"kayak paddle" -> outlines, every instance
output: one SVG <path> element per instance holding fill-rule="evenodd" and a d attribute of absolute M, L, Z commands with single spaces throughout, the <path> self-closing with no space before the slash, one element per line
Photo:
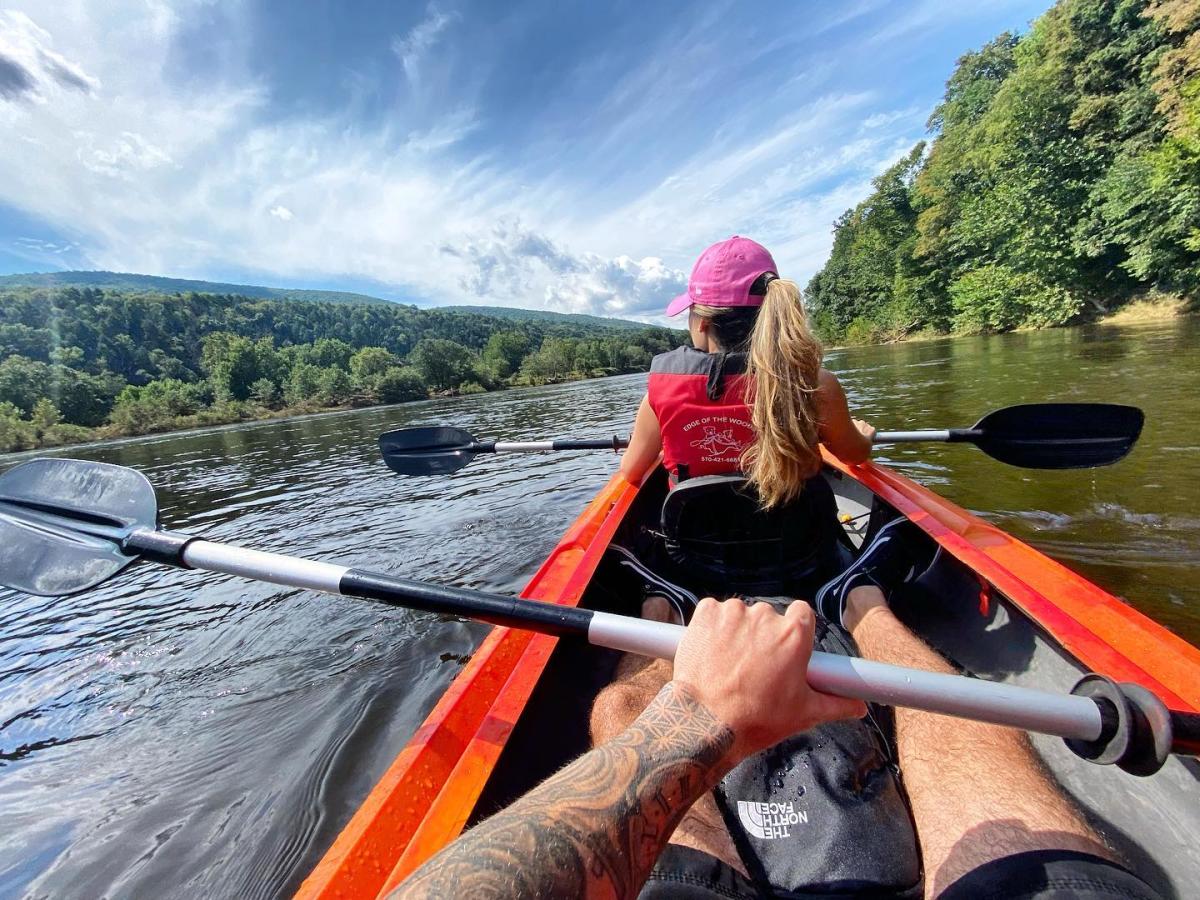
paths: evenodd
<path fill-rule="evenodd" d="M 136 470 L 105 463 L 51 458 L 26 462 L 0 475 L 0 584 L 32 595 L 57 596 L 79 593 L 96 587 L 137 560 L 239 576 L 271 583 L 372 600 L 394 606 L 456 616 L 559 636 L 583 638 L 594 645 L 670 660 L 685 629 L 681 626 L 417 581 L 348 567 L 218 543 L 157 528 L 157 504 L 152 484 Z M 1083 758 L 1116 765 L 1135 774 L 1149 774 L 1159 769 L 1170 752 L 1188 752 L 1200 731 L 1200 716 L 1170 711 L 1153 693 L 1137 685 L 1117 684 L 1098 675 L 1087 675 L 1069 695 L 902 667 L 814 651 L 806 676 L 815 689 L 837 695 L 915 708 L 1060 736 Z"/>
<path fill-rule="evenodd" d="M 1095 403 L 1042 403 L 1010 406 L 987 414 L 970 428 L 937 431 L 877 432 L 874 443 L 943 442 L 970 442 L 996 460 L 1018 467 L 1037 469 L 1064 469 L 1098 467 L 1116 463 L 1131 451 L 1142 431 L 1145 416 L 1139 408 L 1123 405 Z"/>
<path fill-rule="evenodd" d="M 397 473 L 407 475 L 450 474 L 464 467 L 479 453 L 606 449 L 616 451 L 628 447 L 628 439 L 615 436 L 609 439 L 583 440 L 563 439 L 521 442 L 479 441 L 466 430 L 450 426 L 431 426 L 399 429 L 383 433 L 379 439 L 381 453 L 388 466 Z"/>
<path fill-rule="evenodd" d="M 1017 467 L 1040 469 L 1063 469 L 1097 467 L 1113 464 L 1128 454 L 1140 436 L 1144 421 L 1142 410 L 1130 406 L 1095 403 L 1048 403 L 1011 406 L 989 413 L 968 429 L 877 432 L 874 443 L 949 442 L 973 443 L 992 458 Z M 393 430 L 380 435 L 380 448 L 387 465 L 397 473 L 407 475 L 451 474 L 467 465 L 476 454 L 501 452 L 610 449 L 616 451 L 629 446 L 626 438 L 586 440 L 561 439 L 524 442 L 479 441 L 466 430 L 450 426 L 429 426 Z"/>

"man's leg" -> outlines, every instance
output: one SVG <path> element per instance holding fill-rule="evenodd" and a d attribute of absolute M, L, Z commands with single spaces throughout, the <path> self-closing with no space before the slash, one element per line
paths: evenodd
<path fill-rule="evenodd" d="M 627 653 L 619 662 L 613 682 L 604 688 L 597 697 L 591 712 L 590 728 L 593 747 L 603 744 L 623 731 L 637 718 L 672 676 L 672 664 L 665 660 L 653 660 Z M 710 791 L 695 803 L 680 822 L 671 837 L 669 842 L 701 851 L 720 860 L 745 876 L 745 870 L 713 797 Z M 643 606 L 643 617 L 662 622 L 671 621 L 671 606 L 663 597 L 650 597 Z"/>
<path fill-rule="evenodd" d="M 899 760 L 924 859 L 926 897 L 934 897 L 967 872 L 987 862 L 1024 851 L 1049 849 L 1076 850 L 1115 860 L 1115 856 L 1043 770 L 1024 733 L 1013 729 L 898 707 L 895 713 Z M 952 667 L 893 616 L 880 589 L 866 586 L 851 590 L 843 618 L 865 657 L 898 665 L 953 674 Z"/>

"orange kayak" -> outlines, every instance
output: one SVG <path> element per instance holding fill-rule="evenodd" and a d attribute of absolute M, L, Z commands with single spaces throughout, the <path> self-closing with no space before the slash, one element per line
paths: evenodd
<path fill-rule="evenodd" d="M 297 898 L 377 898 L 389 891 L 467 827 L 508 803 L 586 748 L 590 703 L 611 672 L 598 654 L 612 653 L 525 631 L 497 626 L 491 631 L 300 888 Z M 1200 713 L 1200 651 L 1076 573 L 894 471 L 870 462 L 850 467 L 828 456 L 825 474 L 834 489 L 850 543 L 859 544 L 872 510 L 896 511 L 913 521 L 954 560 L 936 587 L 937 603 L 906 612 L 904 618 L 924 639 L 965 670 L 989 679 L 1066 692 L 1088 670 L 1147 687 L 1175 711 Z M 1156 774 L 1146 779 L 1079 760 L 1058 739 L 1038 737 L 1033 742 L 1049 769 L 1146 880 L 1169 894 L 1186 895 L 1200 880 L 1200 762 L 1175 756 Z M 638 488 L 615 475 L 574 522 L 522 593 L 523 598 L 630 614 L 632 600 L 604 557 L 612 541 L 656 521 L 666 487 L 661 469 Z"/>

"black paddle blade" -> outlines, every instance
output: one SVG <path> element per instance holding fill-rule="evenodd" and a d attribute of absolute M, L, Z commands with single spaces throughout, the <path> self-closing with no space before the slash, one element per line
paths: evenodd
<path fill-rule="evenodd" d="M 1126 456 L 1138 441 L 1144 422 L 1144 415 L 1139 408 L 1123 405 L 1092 403 L 1048 403 L 1011 406 L 986 415 L 970 430 L 968 439 L 993 458 L 1014 466 L 1037 469 L 1065 469 L 1099 467 L 1113 464 Z"/>
<path fill-rule="evenodd" d="M 379 438 L 380 450 L 387 465 L 395 472 L 405 475 L 441 475 L 453 473 L 467 465 L 478 451 L 479 444 L 471 434 L 463 429 L 447 426 L 431 426 L 400 429 L 384 433 Z"/>
<path fill-rule="evenodd" d="M 153 488 L 146 478 L 135 470 L 104 463 L 47 457 L 24 463 L 0 475 L 0 584 L 32 595 L 59 596 L 82 592 L 114 576 L 138 557 L 122 551 L 122 542 L 134 529 L 156 527 L 157 506 Z"/>

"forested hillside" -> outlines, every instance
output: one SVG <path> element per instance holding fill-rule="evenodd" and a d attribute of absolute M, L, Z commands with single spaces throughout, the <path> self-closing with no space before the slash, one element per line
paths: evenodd
<path fill-rule="evenodd" d="M 683 334 L 652 326 L 632 330 L 541 320 L 517 321 L 389 304 L 369 305 L 274 300 L 196 293 L 169 295 L 69 287 L 0 289 L 0 450 L 234 421 L 330 407 L 400 402 L 448 392 L 471 393 L 502 387 L 646 370 L 652 355 L 682 343 Z"/>
<path fill-rule="evenodd" d="M 507 320 L 553 322 L 589 327 L 601 327 L 628 330 L 637 330 L 645 326 L 631 320 L 574 313 L 564 313 L 546 310 L 528 309 L 512 307 L 497 307 L 481 305 L 454 305 L 438 307 L 439 311 L 458 314 L 483 315 Z"/>
<path fill-rule="evenodd" d="M 934 140 L 920 144 L 874 181 L 874 193 L 837 220 L 831 258 L 808 285 L 807 296 L 817 329 L 826 340 L 868 341 L 899 338 L 914 332 L 993 332 L 1064 324 L 1106 312 L 1147 292 L 1195 298 L 1200 285 L 1200 4 L 1193 0 L 1061 0 L 1021 36 L 1005 34 L 961 58 L 928 122 Z"/>
<path fill-rule="evenodd" d="M 131 292 L 174 293 L 194 292 L 232 295 L 270 299 L 304 300 L 333 303 L 358 303 L 386 305 L 392 301 L 381 298 L 353 292 L 266 287 L 255 285 L 233 284 L 138 274 L 101 271 L 63 271 L 59 272 L 18 274 L 0 276 L 0 289 L 12 287 L 61 287 L 98 288 Z"/>

